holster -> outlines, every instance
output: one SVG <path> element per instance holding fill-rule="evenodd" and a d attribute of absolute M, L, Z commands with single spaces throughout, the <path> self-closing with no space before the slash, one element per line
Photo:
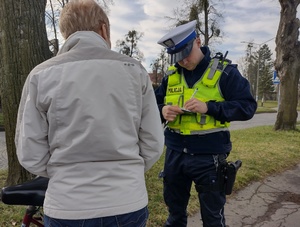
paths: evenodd
<path fill-rule="evenodd" d="M 207 185 L 195 185 L 196 191 L 199 193 L 207 192 L 212 191 L 224 191 L 226 195 L 231 195 L 232 191 L 236 177 L 237 172 L 239 168 L 240 168 L 242 164 L 242 160 L 238 160 L 235 162 L 227 162 L 226 157 L 221 155 L 219 157 L 219 161 L 218 172 L 217 181 L 215 184 Z"/>
<path fill-rule="evenodd" d="M 242 161 L 240 160 L 235 161 L 237 162 L 226 162 L 225 165 L 221 165 L 220 168 L 219 172 L 220 174 L 220 181 L 221 179 L 220 185 L 223 185 L 224 189 L 226 195 L 230 195 L 232 192 L 232 191 L 236 177 L 237 172 L 240 167 L 241 167 L 242 163 Z"/>

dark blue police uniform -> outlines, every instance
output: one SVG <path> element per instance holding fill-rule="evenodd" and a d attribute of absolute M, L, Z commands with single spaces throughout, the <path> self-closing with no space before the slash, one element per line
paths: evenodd
<path fill-rule="evenodd" d="M 195 135 L 182 135 L 167 128 L 165 130 L 165 143 L 167 148 L 166 153 L 164 171 L 164 198 L 169 210 L 169 216 L 165 226 L 170 226 L 179 227 L 187 225 L 187 216 L 186 209 L 188 204 L 192 182 L 198 185 L 214 185 L 217 181 L 217 168 L 219 164 L 219 157 L 222 155 L 228 155 L 232 148 L 229 131 L 221 131 L 207 134 Z M 241 121 L 251 119 L 256 111 L 257 104 L 250 92 L 249 83 L 240 73 L 237 69 L 235 65 L 229 64 L 225 69 L 221 76 L 219 83 L 220 89 L 225 101 L 223 102 L 217 102 L 211 101 L 207 102 L 208 109 L 207 114 L 222 122 Z M 204 227 L 212 226 L 214 227 L 225 226 L 224 207 L 226 200 L 225 192 L 221 190 L 206 190 L 199 193 L 199 200 L 201 208 L 201 214 Z M 205 56 L 194 70 L 190 71 L 175 64 L 179 71 L 183 73 L 186 81 L 190 89 L 199 80 L 208 66 L 211 59 L 210 52 L 208 47 L 200 47 Z M 162 114 L 168 81 L 168 77 L 164 77 L 161 86 L 155 90 L 158 107 Z M 161 114 L 162 123 L 166 122 Z"/>

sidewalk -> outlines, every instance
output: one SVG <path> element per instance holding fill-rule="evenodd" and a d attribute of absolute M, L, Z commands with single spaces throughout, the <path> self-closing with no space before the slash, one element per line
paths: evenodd
<path fill-rule="evenodd" d="M 292 169 L 286 171 L 279 175 L 274 175 L 267 178 L 261 182 L 255 182 L 228 198 L 225 207 L 225 212 L 226 224 L 230 227 L 296 227 L 300 226 L 300 163 Z M 188 219 L 188 227 L 201 227 L 202 223 L 200 220 L 200 214 L 198 214 Z"/>
<path fill-rule="evenodd" d="M 0 131 L 0 170 L 2 169 L 6 169 L 8 168 L 7 157 L 6 146 L 5 137 L 5 133 L 4 131 Z"/>

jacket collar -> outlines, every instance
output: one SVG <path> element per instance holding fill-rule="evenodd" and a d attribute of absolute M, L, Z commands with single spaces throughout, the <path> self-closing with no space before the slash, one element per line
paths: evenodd
<path fill-rule="evenodd" d="M 77 31 L 68 37 L 63 45 L 60 49 L 57 55 L 67 52 L 73 49 L 77 49 L 84 48 L 88 47 L 93 46 L 101 47 L 109 49 L 109 47 L 106 41 L 98 34 L 92 31 Z"/>

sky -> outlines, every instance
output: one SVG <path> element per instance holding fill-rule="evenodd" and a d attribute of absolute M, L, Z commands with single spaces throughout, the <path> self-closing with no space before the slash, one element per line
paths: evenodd
<path fill-rule="evenodd" d="M 227 57 L 233 61 L 233 63 L 238 63 L 242 57 L 246 55 L 247 42 L 254 42 L 253 51 L 257 50 L 259 44 L 266 43 L 273 53 L 273 60 L 276 56 L 275 49 L 275 39 L 279 23 L 281 7 L 278 0 L 229 0 L 215 1 L 217 10 L 223 14 L 223 18 L 220 22 L 223 36 L 219 43 L 215 43 L 211 48 L 215 51 L 219 51 L 223 53 L 228 52 Z M 143 32 L 144 35 L 138 44 L 139 49 L 144 53 L 144 60 L 142 63 L 149 72 L 151 71 L 150 65 L 158 56 L 162 48 L 157 42 L 162 37 L 173 27 L 176 21 L 167 19 L 167 17 L 173 17 L 174 9 L 182 5 L 183 0 L 114 0 L 114 5 L 110 7 L 109 15 L 111 26 L 111 33 L 112 49 L 116 50 L 116 41 L 124 38 L 128 31 L 134 29 L 139 32 Z M 298 13 L 298 19 L 300 14 Z"/>
<path fill-rule="evenodd" d="M 246 55 L 247 44 L 250 42 L 254 43 L 251 51 L 256 51 L 260 45 L 266 43 L 269 47 L 273 54 L 271 58 L 276 59 L 275 44 L 275 40 L 280 18 L 280 12 L 281 8 L 278 0 L 211 0 L 218 12 L 222 13 L 223 19 L 219 20 L 222 36 L 218 43 L 214 43 L 209 47 L 215 52 L 228 52 L 227 58 L 238 64 L 242 63 L 241 59 Z M 132 29 L 144 34 L 137 46 L 144 55 L 144 59 L 142 63 L 149 73 L 152 71 L 150 65 L 157 58 L 163 47 L 156 42 L 175 26 L 176 21 L 168 19 L 174 17 L 174 10 L 182 5 L 185 0 L 113 0 L 114 4 L 109 6 L 108 16 L 111 24 L 111 37 L 112 49 L 117 51 L 116 44 L 117 40 L 124 40 L 126 34 Z M 300 18 L 300 7 L 298 7 L 298 18 Z"/>

